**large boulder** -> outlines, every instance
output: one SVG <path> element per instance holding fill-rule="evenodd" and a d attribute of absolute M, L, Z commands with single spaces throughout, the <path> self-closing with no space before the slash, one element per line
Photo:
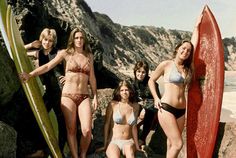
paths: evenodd
<path fill-rule="evenodd" d="M 15 158 L 16 156 L 16 144 L 17 134 L 15 130 L 13 128 L 1 121 L 0 122 L 0 157 L 3 158 Z"/>

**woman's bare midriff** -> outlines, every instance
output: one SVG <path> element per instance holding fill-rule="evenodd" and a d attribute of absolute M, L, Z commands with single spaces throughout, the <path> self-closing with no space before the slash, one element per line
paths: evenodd
<path fill-rule="evenodd" d="M 70 72 L 72 73 L 67 73 L 65 77 L 66 77 L 66 80 L 63 88 L 62 93 L 71 93 L 75 94 L 73 93 L 87 94 L 89 93 L 88 86 L 88 79 L 89 79 L 87 75 L 80 73 L 76 73 Z"/>
<path fill-rule="evenodd" d="M 111 132 L 113 132 L 112 136 L 112 140 L 118 140 L 116 139 L 123 140 L 127 140 L 132 138 L 132 133 L 131 129 L 132 131 L 132 126 L 128 125 L 124 125 L 114 124 L 113 131 Z"/>
<path fill-rule="evenodd" d="M 161 99 L 161 102 L 166 103 L 178 109 L 182 109 L 186 108 L 185 90 L 185 89 L 184 85 L 178 85 L 171 83 L 165 83 L 164 85 L 165 91 Z"/>

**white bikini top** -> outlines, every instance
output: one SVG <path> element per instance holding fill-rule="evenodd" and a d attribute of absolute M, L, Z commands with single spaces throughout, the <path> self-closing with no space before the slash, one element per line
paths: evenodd
<path fill-rule="evenodd" d="M 123 120 L 123 118 L 120 112 L 120 103 L 118 103 L 118 110 L 117 111 L 113 113 L 113 121 L 117 124 L 122 124 Z M 130 114 L 128 121 L 127 119 L 127 123 L 130 125 L 133 125 L 137 123 L 137 119 L 136 119 L 133 111 L 132 109 L 131 116 Z"/>
<path fill-rule="evenodd" d="M 174 62 L 173 63 L 170 71 L 164 75 L 164 82 L 166 83 L 170 83 L 181 84 L 185 82 L 185 79 L 182 75 L 178 70 Z"/>

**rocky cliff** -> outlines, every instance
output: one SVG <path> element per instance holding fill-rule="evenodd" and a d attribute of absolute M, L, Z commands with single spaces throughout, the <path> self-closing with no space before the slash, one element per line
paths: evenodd
<path fill-rule="evenodd" d="M 230 37 L 232 38 L 225 38 L 223 39 L 224 49 L 224 54 L 225 64 L 225 68 L 226 70 L 235 71 L 236 69 L 236 38 L 234 37 Z"/>
<path fill-rule="evenodd" d="M 114 22 L 106 15 L 92 11 L 91 9 L 84 0 L 43 0 L 45 1 L 37 0 L 9 0 L 8 2 L 13 6 L 16 17 L 24 42 L 28 43 L 36 39 L 38 39 L 39 35 L 43 28 L 48 27 L 56 29 L 58 36 L 58 48 L 66 48 L 67 40 L 69 33 L 73 27 L 78 26 L 83 27 L 87 32 L 95 58 L 95 64 L 97 79 L 104 82 L 99 82 L 99 87 L 110 87 L 114 86 L 114 82 L 110 82 L 110 77 L 115 81 L 125 76 L 122 75 L 123 70 L 132 69 L 135 62 L 140 59 L 146 59 L 150 65 L 152 69 L 162 60 L 172 57 L 172 53 L 175 46 L 182 39 L 191 39 L 191 32 L 176 30 L 167 30 L 161 26 L 161 28 L 150 26 L 123 26 Z M 228 38 L 223 39 L 225 50 L 226 70 L 235 70 L 236 64 L 235 53 L 235 47 L 236 43 L 235 38 Z"/>

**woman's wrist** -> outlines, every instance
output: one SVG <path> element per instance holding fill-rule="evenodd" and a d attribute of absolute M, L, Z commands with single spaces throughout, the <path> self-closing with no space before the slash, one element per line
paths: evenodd
<path fill-rule="evenodd" d="M 27 49 L 27 50 L 31 48 L 32 47 L 32 43 L 27 44 L 25 45 L 25 49 Z"/>
<path fill-rule="evenodd" d="M 156 97 L 155 95 L 154 100 L 159 101 L 160 99 L 157 95 Z"/>
<path fill-rule="evenodd" d="M 36 71 L 35 73 L 31 72 L 29 74 L 29 78 L 31 78 L 37 76 L 37 75 Z"/>

